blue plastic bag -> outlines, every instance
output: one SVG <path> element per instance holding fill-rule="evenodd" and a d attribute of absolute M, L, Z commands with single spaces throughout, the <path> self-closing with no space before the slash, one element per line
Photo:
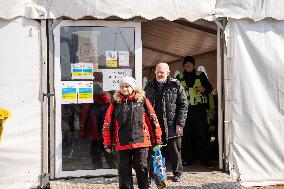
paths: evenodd
<path fill-rule="evenodd" d="M 154 151 L 153 159 L 153 163 L 154 179 L 159 189 L 162 188 L 166 188 L 166 178 L 167 180 L 166 171 L 166 164 L 165 159 L 162 155 L 160 148 L 158 148 L 158 149 Z"/>

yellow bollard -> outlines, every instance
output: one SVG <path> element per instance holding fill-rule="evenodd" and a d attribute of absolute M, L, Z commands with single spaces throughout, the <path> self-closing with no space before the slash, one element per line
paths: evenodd
<path fill-rule="evenodd" d="M 5 121 L 7 120 L 7 118 L 11 116 L 11 112 L 9 110 L 0 108 L 0 142 L 1 144 L 2 134 L 2 133 Z"/>

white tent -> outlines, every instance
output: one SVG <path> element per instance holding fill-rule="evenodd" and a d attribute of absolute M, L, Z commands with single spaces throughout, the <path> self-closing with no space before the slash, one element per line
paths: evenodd
<path fill-rule="evenodd" d="M 223 17 L 228 18 L 228 23 L 225 29 L 227 50 L 225 56 L 220 58 L 224 60 L 224 78 L 220 84 L 224 82 L 224 103 L 222 107 L 225 111 L 224 121 L 225 129 L 225 156 L 228 161 L 231 175 L 244 182 L 282 182 L 284 177 L 284 152 L 282 147 L 284 130 L 282 125 L 284 118 L 283 82 L 284 76 L 281 71 L 284 66 L 284 57 L 280 50 L 284 48 L 283 32 L 284 2 L 279 0 L 271 1 L 247 1 L 209 0 L 198 2 L 191 0 L 148 0 L 142 1 L 124 0 L 118 1 L 108 0 L 104 1 L 100 0 L 50 0 L 36 1 L 26 0 L 20 1 L 12 0 L 10 1 L 0 1 L 1 10 L 0 15 L 0 66 L 0 107 L 10 109 L 12 113 L 4 128 L 3 140 L 0 144 L 0 188 L 16 188 L 20 185 L 24 188 L 40 185 L 41 178 L 48 174 L 48 166 L 44 160 L 48 158 L 47 144 L 48 138 L 43 134 L 47 124 L 45 120 L 47 116 L 45 106 L 46 101 L 42 101 L 46 88 L 40 81 L 47 82 L 45 70 L 48 51 L 45 47 L 47 36 L 43 35 L 45 28 L 45 22 L 40 22 L 36 20 L 57 19 L 63 16 L 72 19 L 91 18 L 95 19 L 120 18 L 133 20 L 163 18 L 168 20 L 185 19 L 189 21 L 195 21 L 199 19 L 214 20 Z M 51 164 L 54 157 L 53 154 L 49 154 Z M 219 52 L 218 57 L 223 56 Z"/>
<path fill-rule="evenodd" d="M 233 176 L 235 173 L 241 181 L 249 181 L 253 182 L 262 181 L 274 181 L 283 182 L 284 174 L 284 160 L 283 142 L 284 126 L 284 106 L 283 102 L 284 96 L 284 76 L 282 70 L 284 67 L 284 56 L 282 52 L 284 41 L 282 36 L 284 32 L 283 27 L 284 22 L 269 19 L 256 23 L 245 20 L 232 20 L 228 26 L 229 44 L 230 52 L 227 56 L 231 58 L 230 66 L 232 111 L 231 118 L 232 123 L 230 131 L 231 133 L 231 143 L 230 147 L 231 159 L 231 169 Z"/>
<path fill-rule="evenodd" d="M 269 1 L 258 0 L 254 1 L 237 0 L 239 1 L 227 0 L 204 0 L 198 3 L 192 0 L 182 0 L 178 1 L 174 0 L 146 0 L 142 1 L 134 0 L 135 1 L 125 0 L 118 1 L 108 0 L 103 1 L 99 0 L 95 1 L 91 0 L 45 0 L 41 1 L 27 0 L 23 0 L 20 2 L 13 0 L 8 2 L 4 1 L 0 2 L 1 11 L 0 18 L 11 19 L 20 16 L 35 19 L 53 19 L 65 16 L 74 19 L 78 19 L 87 16 L 91 16 L 100 19 L 102 19 L 113 16 L 117 16 L 124 19 L 140 16 L 149 20 L 154 19 L 159 17 L 163 17 L 168 20 L 173 20 L 181 18 L 185 18 L 189 21 L 194 21 L 200 19 L 213 19 L 219 17 L 227 17 L 239 19 L 242 18 L 249 18 L 255 21 L 258 21 L 268 17 L 274 18 L 278 20 L 283 20 L 284 17 L 283 12 L 284 10 L 283 1 L 279 0 Z"/>
<path fill-rule="evenodd" d="M 41 96 L 41 61 L 40 40 L 39 36 L 40 30 L 40 26 L 38 22 L 34 20 L 29 20 L 21 18 L 11 21 L 0 21 L 0 39 L 1 43 L 0 54 L 0 63 L 1 67 L 0 72 L 0 107 L 8 109 L 12 112 L 12 117 L 8 119 L 4 127 L 2 141 L 0 144 L 0 167 L 1 171 L 0 182 L 0 188 L 19 188 L 19 186 L 26 188 L 33 186 L 37 186 L 39 181 L 38 177 L 41 175 L 42 159 L 41 137 L 42 129 L 42 117 L 41 113 L 42 109 L 40 100 Z"/>

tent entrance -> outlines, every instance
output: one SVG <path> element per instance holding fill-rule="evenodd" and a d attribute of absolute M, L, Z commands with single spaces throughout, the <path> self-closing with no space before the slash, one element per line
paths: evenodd
<path fill-rule="evenodd" d="M 160 62 L 165 62 L 169 64 L 171 72 L 171 77 L 175 77 L 178 73 L 183 71 L 182 60 L 186 55 L 194 56 L 196 61 L 196 69 L 206 70 L 205 71 L 212 86 L 215 94 L 219 94 L 219 103 L 215 103 L 216 107 L 216 115 L 219 121 L 219 123 L 212 124 L 214 129 L 218 130 L 218 134 L 212 135 L 210 146 L 210 155 L 211 159 L 215 159 L 215 165 L 222 169 L 223 169 L 223 156 L 223 141 L 224 137 L 223 133 L 222 114 L 223 110 L 222 97 L 222 70 L 223 44 L 223 32 L 221 28 L 222 24 L 218 21 L 217 23 L 211 22 L 204 20 L 199 20 L 193 23 L 182 20 L 177 20 L 172 22 L 164 20 L 156 20 L 154 21 L 142 22 L 141 30 L 142 34 L 143 60 L 142 58 L 143 74 L 143 87 L 149 79 L 155 77 L 154 73 L 156 64 Z"/>
<path fill-rule="evenodd" d="M 183 70 L 182 63 L 182 57 L 189 55 L 194 56 L 196 60 L 196 68 L 203 65 L 213 88 L 219 94 L 218 101 L 218 123 L 215 127 L 219 134 L 214 136 L 219 143 L 219 149 L 216 153 L 216 166 L 223 170 L 224 155 L 223 151 L 223 130 L 222 117 L 223 113 L 222 96 L 222 56 L 223 33 L 215 23 L 203 20 L 199 20 L 193 23 L 179 20 L 173 22 L 162 20 L 149 21 L 145 22 L 82 20 L 77 21 L 65 20 L 60 20 L 49 26 L 50 36 L 49 74 L 50 88 L 55 94 L 55 100 L 51 101 L 50 130 L 50 162 L 51 178 L 91 176 L 117 174 L 116 169 L 110 165 L 103 153 L 101 157 L 102 164 L 98 165 L 96 160 L 91 155 L 93 149 L 91 147 L 90 136 L 81 135 L 84 127 L 82 120 L 84 109 L 88 103 L 92 103 L 91 94 L 100 87 L 105 91 L 113 92 L 116 88 L 117 81 L 110 79 L 123 71 L 124 74 L 134 76 L 137 80 L 138 85 L 146 84 L 146 80 L 154 77 L 155 66 L 159 62 L 169 62 L 172 77 Z M 90 69 L 93 74 L 89 74 Z"/>

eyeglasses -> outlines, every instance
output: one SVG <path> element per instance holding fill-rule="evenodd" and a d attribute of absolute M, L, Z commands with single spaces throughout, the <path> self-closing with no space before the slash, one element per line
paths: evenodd
<path fill-rule="evenodd" d="M 157 71 L 156 69 L 155 74 L 158 74 L 165 75 L 169 72 Z"/>

